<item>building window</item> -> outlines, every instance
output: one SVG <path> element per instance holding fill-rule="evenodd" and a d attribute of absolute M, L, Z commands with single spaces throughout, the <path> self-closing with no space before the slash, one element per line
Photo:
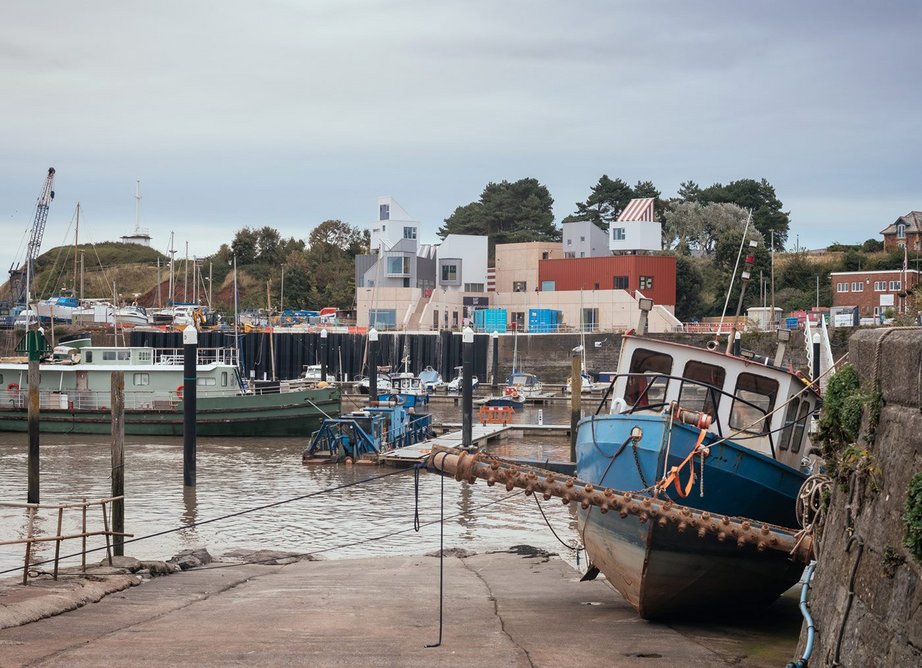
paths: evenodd
<path fill-rule="evenodd" d="M 896 235 L 898 239 L 905 239 L 906 235 L 905 231 L 906 227 L 903 223 L 897 225 L 897 233 Z"/>
<path fill-rule="evenodd" d="M 464 292 L 484 292 L 484 284 L 480 283 L 464 283 Z"/>
<path fill-rule="evenodd" d="M 900 279 L 895 281 L 890 281 L 889 283 L 889 287 L 890 291 L 897 291 L 901 290 L 901 283 Z"/>
<path fill-rule="evenodd" d="M 549 259 L 550 253 L 549 251 L 543 251 L 542 254 L 542 259 L 546 260 Z"/>
<path fill-rule="evenodd" d="M 453 264 L 444 264 L 441 268 L 441 281 L 444 283 L 456 282 L 458 279 L 458 274 L 457 265 Z"/>
<path fill-rule="evenodd" d="M 583 308 L 581 311 L 581 325 L 582 331 L 597 331 L 599 328 L 599 308 Z"/>
<path fill-rule="evenodd" d="M 612 241 L 624 241 L 626 237 L 625 236 L 625 228 L 621 227 L 612 228 Z"/>
<path fill-rule="evenodd" d="M 900 242 L 899 244 L 898 242 L 898 247 L 901 249 L 905 249 L 906 245 L 905 242 Z"/>
<path fill-rule="evenodd" d="M 406 256 L 392 256 L 387 258 L 387 268 L 389 276 L 393 276 L 406 275 L 410 274 L 410 258 Z"/>
<path fill-rule="evenodd" d="M 150 384 L 149 377 L 149 373 L 133 373 L 133 384 L 136 386 L 146 386 Z"/>
<path fill-rule="evenodd" d="M 567 244 L 565 244 L 569 246 L 572 245 L 572 239 L 567 239 Z"/>
<path fill-rule="evenodd" d="M 874 281 L 874 290 L 878 292 L 886 291 L 887 287 L 887 281 Z"/>
<path fill-rule="evenodd" d="M 639 290 L 648 290 L 653 288 L 653 276 L 640 276 L 639 283 Z"/>
<path fill-rule="evenodd" d="M 564 255 L 565 258 L 575 258 L 575 252 L 570 251 L 566 251 Z"/>
<path fill-rule="evenodd" d="M 403 229 L 403 239 L 417 239 L 417 231 L 416 227 L 410 226 L 405 226 Z"/>
<path fill-rule="evenodd" d="M 382 232 L 386 231 L 386 225 L 382 225 L 382 229 L 381 227 Z"/>
<path fill-rule="evenodd" d="M 511 312 L 511 324 L 513 329 L 524 330 L 525 324 L 525 312 Z"/>
<path fill-rule="evenodd" d="M 852 282 L 851 287 L 851 291 L 854 292 L 863 292 L 864 288 L 864 283 L 859 281 L 857 282 Z"/>
<path fill-rule="evenodd" d="M 369 309 L 369 322 L 370 326 L 378 330 L 387 329 L 396 329 L 396 309 Z"/>
<path fill-rule="evenodd" d="M 513 284 L 513 292 L 527 292 L 527 281 L 514 281 Z"/>
<path fill-rule="evenodd" d="M 541 291 L 546 292 L 556 291 L 556 281 L 542 281 L 541 286 Z"/>
<path fill-rule="evenodd" d="M 629 290 L 629 276 L 613 276 L 613 289 L 620 290 Z"/>
<path fill-rule="evenodd" d="M 585 237 L 583 236 L 580 237 L 580 242 L 585 242 Z"/>
<path fill-rule="evenodd" d="M 839 282 L 841 283 L 837 283 L 836 291 L 840 293 L 847 292 L 849 291 L 849 284 L 846 282 Z"/>
<path fill-rule="evenodd" d="M 585 252 L 581 251 L 580 254 L 580 258 L 585 257 Z"/>
<path fill-rule="evenodd" d="M 379 207 L 379 220 L 384 221 L 389 219 L 389 204 L 380 204 Z"/>

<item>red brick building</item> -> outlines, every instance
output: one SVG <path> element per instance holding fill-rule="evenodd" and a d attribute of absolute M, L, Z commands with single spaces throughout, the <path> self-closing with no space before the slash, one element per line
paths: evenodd
<path fill-rule="evenodd" d="M 651 255 L 616 255 L 610 256 L 540 260 L 538 266 L 539 290 L 544 291 L 593 290 L 621 289 L 633 293 L 639 290 L 645 297 L 652 298 L 655 304 L 673 306 L 676 301 L 676 260 L 675 256 Z"/>
<path fill-rule="evenodd" d="M 895 247 L 906 248 L 912 251 L 922 251 L 922 212 L 913 211 L 897 219 L 897 220 L 880 232 L 884 238 L 884 249 L 888 250 Z"/>
<path fill-rule="evenodd" d="M 882 314 L 892 307 L 894 314 L 901 314 L 914 307 L 911 296 L 906 296 L 919 281 L 919 272 L 915 270 L 888 270 L 886 271 L 869 271 L 837 272 L 831 273 L 833 297 L 833 306 L 859 307 L 859 317 L 874 317 Z"/>

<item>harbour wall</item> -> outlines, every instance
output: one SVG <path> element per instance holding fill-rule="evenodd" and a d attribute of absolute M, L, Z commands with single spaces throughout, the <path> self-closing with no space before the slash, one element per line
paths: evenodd
<path fill-rule="evenodd" d="M 849 340 L 849 359 L 861 380 L 859 399 L 864 407 L 859 439 L 836 459 L 837 480 L 829 498 L 829 505 L 819 542 L 819 558 L 809 597 L 817 633 L 810 665 L 875 666 L 922 666 L 922 556 L 914 556 L 904 542 L 907 531 L 903 521 L 911 479 L 922 471 L 922 328 L 896 328 L 860 331 Z M 801 635 L 798 657 L 806 647 L 806 624 Z"/>
<path fill-rule="evenodd" d="M 563 384 L 570 375 L 572 350 L 584 340 L 579 333 L 549 334 L 504 334 L 498 340 L 499 378 L 502 383 L 515 365 L 518 370 L 535 374 L 546 383 Z M 295 378 L 302 374 L 304 365 L 320 364 L 321 340 L 317 332 L 291 333 L 252 332 L 240 335 L 241 360 L 245 375 L 271 378 L 274 360 L 275 376 L 282 380 Z M 462 365 L 462 348 L 460 332 L 444 331 L 420 333 L 379 333 L 379 365 L 402 370 L 402 359 L 407 356 L 409 370 L 417 373 L 428 365 L 437 370 L 446 381 L 455 376 L 455 368 Z M 367 374 L 366 346 L 367 338 L 364 334 L 330 333 L 328 337 L 327 358 L 328 372 L 340 378 Z M 588 371 L 592 373 L 616 370 L 621 347 L 621 335 L 614 333 L 588 333 L 584 336 Z M 181 333 L 135 330 L 119 336 L 119 344 L 165 348 L 182 348 Z M 491 381 L 493 350 L 490 335 L 476 333 L 474 343 L 474 373 L 483 382 Z M 743 333 L 742 346 L 759 355 L 773 357 L 776 343 L 773 335 L 766 332 Z M 802 331 L 795 331 L 788 347 L 784 362 L 800 369 L 807 366 Z M 199 347 L 231 347 L 235 344 L 233 332 L 205 332 L 199 334 Z M 0 334 L 0 356 L 13 356 L 22 331 L 2 330 Z M 705 334 L 658 334 L 651 336 L 702 346 L 712 337 Z M 112 331 L 98 330 L 91 333 L 94 345 L 113 345 Z M 846 345 L 847 337 L 841 335 L 833 339 L 834 355 Z M 55 328 L 58 337 L 69 330 Z"/>

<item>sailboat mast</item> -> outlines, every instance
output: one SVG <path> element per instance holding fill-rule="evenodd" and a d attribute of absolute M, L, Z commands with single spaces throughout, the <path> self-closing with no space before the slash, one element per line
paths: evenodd
<path fill-rule="evenodd" d="M 174 245 L 174 232 L 171 231 L 170 236 L 170 247 L 169 251 L 170 255 L 169 276 L 169 280 L 168 299 L 170 306 L 174 306 L 174 256 L 175 252 Z"/>
<path fill-rule="evenodd" d="M 77 264 L 78 242 L 79 233 L 80 211 L 80 203 L 77 201 L 76 210 L 76 215 L 75 232 L 74 245 L 73 268 L 73 296 L 76 297 L 77 293 Z"/>

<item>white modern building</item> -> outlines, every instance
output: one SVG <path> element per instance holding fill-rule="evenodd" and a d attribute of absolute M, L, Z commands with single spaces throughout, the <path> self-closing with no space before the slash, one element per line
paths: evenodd
<path fill-rule="evenodd" d="M 573 258 L 606 256 L 611 254 L 607 233 L 590 221 L 563 222 L 563 249 L 565 258 Z"/>
<path fill-rule="evenodd" d="M 436 248 L 438 266 L 436 279 L 438 288 L 449 291 L 458 291 L 478 293 L 486 292 L 488 256 L 488 237 L 480 235 L 467 235 L 449 234 Z"/>
<path fill-rule="evenodd" d="M 662 251 L 662 224 L 655 220 L 655 198 L 640 198 L 631 200 L 619 216 L 617 221 L 610 226 L 609 233 L 609 249 L 614 253 L 634 253 L 648 251 Z"/>

